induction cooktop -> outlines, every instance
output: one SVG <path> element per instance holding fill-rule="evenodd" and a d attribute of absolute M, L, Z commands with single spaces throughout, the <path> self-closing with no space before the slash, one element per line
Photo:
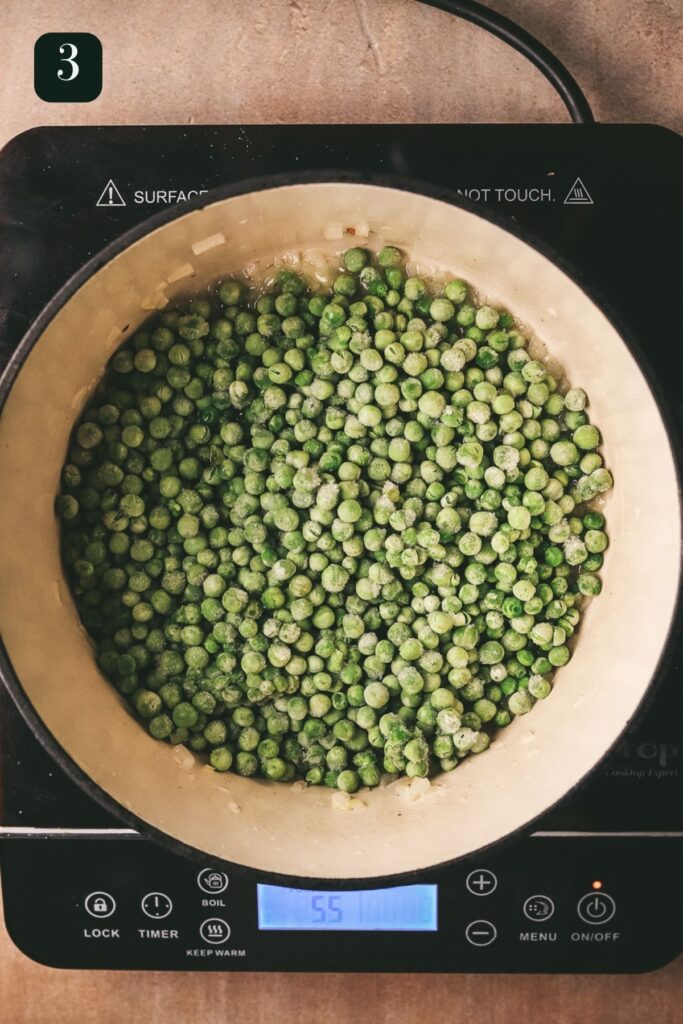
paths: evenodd
<path fill-rule="evenodd" d="M 683 640 L 679 637 L 642 713 L 589 779 L 526 832 L 470 858 L 379 888 L 296 887 L 231 864 L 188 860 L 118 821 L 73 783 L 35 738 L 7 694 L 0 695 L 1 750 L 0 861 L 6 925 L 16 945 L 39 963 L 72 968 L 216 970 L 515 972 L 624 972 L 653 970 L 683 950 L 682 900 L 683 810 L 680 749 L 683 744 Z M 64 282 L 107 243 L 165 207 L 186 202 L 215 187 L 273 174 L 352 175 L 445 190 L 492 209 L 551 247 L 640 343 L 679 431 L 683 418 L 683 379 L 676 371 L 680 335 L 681 139 L 660 127 L 589 125 L 537 126 L 395 125 L 48 128 L 23 133 L 0 153 L 0 366 L 5 364 L 27 327 Z"/>

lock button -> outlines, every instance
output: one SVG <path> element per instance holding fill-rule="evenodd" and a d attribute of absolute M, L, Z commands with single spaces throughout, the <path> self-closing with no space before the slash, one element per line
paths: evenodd
<path fill-rule="evenodd" d="M 109 893 L 101 891 L 96 891 L 88 894 L 85 899 L 84 904 L 86 912 L 91 916 L 100 919 L 109 917 L 116 911 L 116 901 Z"/>

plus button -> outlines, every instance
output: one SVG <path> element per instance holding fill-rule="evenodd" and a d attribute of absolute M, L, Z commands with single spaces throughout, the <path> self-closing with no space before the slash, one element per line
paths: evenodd
<path fill-rule="evenodd" d="M 489 869 L 475 869 L 466 877 L 466 887 L 471 894 L 479 896 L 484 896 L 493 893 L 497 887 L 497 878 Z"/>

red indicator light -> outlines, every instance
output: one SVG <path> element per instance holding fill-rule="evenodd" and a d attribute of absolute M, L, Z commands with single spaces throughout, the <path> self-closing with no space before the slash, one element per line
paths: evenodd
<path fill-rule="evenodd" d="M 603 884 L 601 880 L 594 880 L 592 883 L 592 887 L 594 890 L 598 890 L 602 889 L 603 885 Z"/>

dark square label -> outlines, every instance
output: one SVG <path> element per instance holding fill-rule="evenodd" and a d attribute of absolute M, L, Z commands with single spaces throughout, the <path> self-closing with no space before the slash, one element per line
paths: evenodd
<path fill-rule="evenodd" d="M 36 41 L 34 49 L 34 87 L 38 97 L 47 102 L 90 102 L 98 97 L 102 88 L 102 46 L 98 38 L 90 33 L 46 33 Z"/>

